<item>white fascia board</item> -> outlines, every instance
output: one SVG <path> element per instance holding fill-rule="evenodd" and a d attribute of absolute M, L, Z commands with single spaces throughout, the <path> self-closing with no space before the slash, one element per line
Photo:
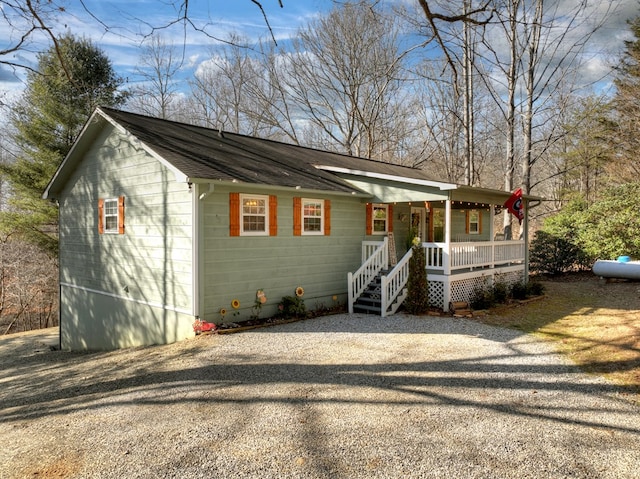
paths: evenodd
<path fill-rule="evenodd" d="M 321 165 L 313 165 L 318 169 L 332 172 L 379 179 L 411 184 L 433 187 L 443 190 L 452 190 L 457 189 L 457 185 L 449 183 L 445 183 L 427 180 L 418 179 L 372 172 L 360 170 L 355 170 L 347 168 Z"/>
<path fill-rule="evenodd" d="M 140 145 L 143 149 L 168 169 L 173 172 L 177 182 L 187 183 L 188 178 L 182 171 L 178 169 L 160 155 L 158 154 L 144 142 L 131 133 L 124 127 L 114 120 L 107 114 L 103 112 L 98 108 L 98 110 L 107 121 L 111 124 L 121 133 L 125 136 L 134 144 Z"/>
<path fill-rule="evenodd" d="M 300 186 L 282 186 L 257 183 L 252 183 L 235 180 L 226 180 L 205 178 L 187 177 L 186 179 L 187 183 L 198 184 L 207 184 L 216 185 L 237 186 L 249 187 L 256 190 L 272 191 L 293 190 L 310 194 L 328 194 L 338 196 L 344 196 L 366 198 L 372 198 L 371 194 L 365 191 L 359 189 L 355 189 L 351 192 L 327 190 L 321 190 L 309 188 L 304 188 Z"/>
<path fill-rule="evenodd" d="M 56 182 L 62 171 L 64 171 L 69 160 L 73 155 L 79 143 L 78 141 L 75 141 L 71 148 L 59 166 L 51 179 L 48 184 L 42 195 L 42 199 L 51 199 L 50 192 L 51 194 L 51 188 Z M 97 121 L 96 117 L 100 112 L 104 117 L 104 114 L 97 108 L 92 114 L 83 127 L 80 133 L 77 138 L 81 138 L 93 123 Z"/>

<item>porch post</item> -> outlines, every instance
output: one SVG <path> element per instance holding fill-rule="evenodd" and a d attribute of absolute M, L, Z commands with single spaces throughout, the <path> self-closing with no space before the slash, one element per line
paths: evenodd
<path fill-rule="evenodd" d="M 490 204 L 489 203 L 490 220 L 490 224 L 489 233 L 491 245 L 491 268 L 494 268 L 496 263 L 495 256 L 495 250 L 496 246 L 495 241 L 495 233 L 494 228 L 495 210 L 494 205 Z"/>
<path fill-rule="evenodd" d="M 445 226 L 446 224 L 445 231 L 445 243 L 449 244 L 451 241 L 451 218 L 452 214 L 451 201 L 449 198 L 445 203 Z"/>
<path fill-rule="evenodd" d="M 451 248 L 451 231 L 452 213 L 451 200 L 450 198 L 445 201 L 445 227 L 444 236 L 445 248 L 443 252 L 444 274 L 448 276 L 451 272 L 451 260 L 450 256 Z"/>

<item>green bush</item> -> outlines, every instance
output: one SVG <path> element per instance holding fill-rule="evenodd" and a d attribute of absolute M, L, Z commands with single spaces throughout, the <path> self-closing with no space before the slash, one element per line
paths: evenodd
<path fill-rule="evenodd" d="M 297 318 L 301 318 L 305 317 L 307 313 L 306 308 L 304 301 L 301 297 L 295 296 L 284 296 L 281 301 L 278 305 L 278 316 L 286 319 Z"/>
<path fill-rule="evenodd" d="M 640 183 L 630 183 L 606 190 L 598 200 L 588 208 L 584 215 L 584 219 L 577 232 L 577 239 L 587 253 L 593 258 L 614 259 L 621 255 L 640 257 L 640 221 L 635 200 L 640 194 Z"/>
<path fill-rule="evenodd" d="M 523 300 L 527 298 L 528 292 L 527 284 L 523 282 L 518 282 L 511 285 L 511 292 L 510 296 L 514 299 L 519 300 Z"/>
<path fill-rule="evenodd" d="M 541 230 L 536 232 L 535 236 L 530 245 L 530 270 L 533 272 L 557 275 L 571 270 L 584 268 L 588 262 L 583 250 L 567 239 Z"/>
<path fill-rule="evenodd" d="M 492 288 L 483 287 L 475 290 L 471 298 L 470 303 L 471 308 L 475 310 L 481 310 L 490 308 L 496 304 L 494 289 Z"/>
<path fill-rule="evenodd" d="M 422 314 L 427 312 L 429 308 L 429 298 L 426 268 L 426 259 L 423 247 L 419 243 L 412 246 L 412 256 L 409 261 L 408 295 L 404 303 L 405 310 L 411 314 Z"/>
<path fill-rule="evenodd" d="M 509 296 L 509 289 L 508 285 L 504 283 L 498 282 L 493 287 L 493 298 L 496 303 L 502 303 L 506 302 Z"/>
<path fill-rule="evenodd" d="M 527 283 L 527 296 L 541 296 L 544 292 L 544 285 L 539 282 L 535 281 L 531 281 Z"/>

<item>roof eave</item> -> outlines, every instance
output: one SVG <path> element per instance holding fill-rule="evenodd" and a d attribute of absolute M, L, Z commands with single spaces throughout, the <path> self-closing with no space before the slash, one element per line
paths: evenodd
<path fill-rule="evenodd" d="M 347 168 L 323 165 L 314 165 L 315 168 L 325 171 L 336 173 L 358 176 L 368 178 L 372 178 L 393 181 L 402 183 L 433 187 L 443 191 L 456 189 L 459 187 L 452 183 L 447 183 L 415 178 L 379 173 L 368 171 L 351 169 Z"/>
<path fill-rule="evenodd" d="M 236 180 L 228 180 L 190 177 L 186 177 L 186 182 L 192 184 L 206 184 L 221 185 L 235 187 L 241 186 L 268 191 L 283 190 L 289 190 L 315 194 L 328 194 L 342 196 L 365 198 L 370 198 L 373 196 L 369 193 L 353 187 L 351 191 L 346 191 L 322 189 L 311 188 L 300 186 L 285 186 L 254 183 L 244 182 Z"/>

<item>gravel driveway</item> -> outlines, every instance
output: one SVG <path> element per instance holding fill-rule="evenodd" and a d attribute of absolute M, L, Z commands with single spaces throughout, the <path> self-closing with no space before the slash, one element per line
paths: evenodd
<path fill-rule="evenodd" d="M 0 337 L 0 477 L 131 478 L 632 478 L 640 478 L 640 408 L 626 399 L 623 391 L 598 378 L 587 376 L 553 352 L 551 345 L 530 336 L 461 319 L 399 316 L 384 319 L 370 315 L 336 315 L 230 335 L 208 335 L 166 346 L 84 354 L 50 351 L 43 343 L 55 338 L 56 330 Z"/>

